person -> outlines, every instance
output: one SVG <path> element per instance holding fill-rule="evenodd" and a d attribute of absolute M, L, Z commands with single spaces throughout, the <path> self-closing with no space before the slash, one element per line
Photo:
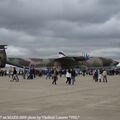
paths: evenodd
<path fill-rule="evenodd" d="M 23 69 L 23 79 L 26 79 L 26 70 L 24 66 Z"/>
<path fill-rule="evenodd" d="M 86 70 L 84 68 L 83 73 L 84 78 L 86 74 Z"/>
<path fill-rule="evenodd" d="M 95 73 L 95 82 L 98 82 L 98 70 L 96 70 Z"/>
<path fill-rule="evenodd" d="M 42 77 L 42 70 L 39 70 L 39 77 Z"/>
<path fill-rule="evenodd" d="M 46 77 L 46 81 L 47 79 L 48 77 L 50 80 L 51 76 L 51 69 L 49 67 L 47 70 Z"/>
<path fill-rule="evenodd" d="M 66 84 L 69 84 L 70 86 L 71 82 L 71 73 L 70 68 L 66 73 L 66 77 L 67 79 Z"/>
<path fill-rule="evenodd" d="M 9 68 L 9 75 L 10 81 L 14 81 L 12 79 L 13 69 L 11 65 Z"/>
<path fill-rule="evenodd" d="M 52 84 L 56 84 L 54 85 L 58 84 L 56 82 L 58 78 L 58 76 L 57 78 L 58 73 L 56 69 L 54 69 L 53 74 L 53 80 Z"/>
<path fill-rule="evenodd" d="M 95 82 L 98 82 L 98 70 L 94 70 L 93 73 L 93 80 L 95 80 Z"/>
<path fill-rule="evenodd" d="M 93 80 L 95 80 L 95 74 L 96 70 L 93 70 L 92 76 L 93 74 Z"/>
<path fill-rule="evenodd" d="M 107 71 L 105 69 L 102 74 L 103 76 L 103 82 L 107 82 Z"/>
<path fill-rule="evenodd" d="M 16 68 L 14 66 L 13 71 L 13 81 L 16 80 L 16 82 L 19 82 L 19 78 L 18 77 Z"/>
<path fill-rule="evenodd" d="M 29 68 L 28 73 L 29 71 L 29 74 L 27 78 L 27 79 L 31 79 L 32 81 L 33 77 L 33 73 L 32 64 Z"/>
<path fill-rule="evenodd" d="M 62 69 L 60 69 L 59 72 L 59 76 L 62 77 Z"/>
<path fill-rule="evenodd" d="M 75 70 L 73 69 L 72 68 L 71 75 L 72 85 L 74 85 L 76 74 Z"/>
<path fill-rule="evenodd" d="M 36 76 L 35 65 L 34 67 L 34 64 L 32 68 L 33 78 L 37 77 Z"/>
<path fill-rule="evenodd" d="M 102 79 L 102 70 L 99 70 L 98 75 L 98 79 L 100 83 Z"/>
<path fill-rule="evenodd" d="M 7 76 L 7 70 L 5 69 L 4 71 L 4 75 Z"/>

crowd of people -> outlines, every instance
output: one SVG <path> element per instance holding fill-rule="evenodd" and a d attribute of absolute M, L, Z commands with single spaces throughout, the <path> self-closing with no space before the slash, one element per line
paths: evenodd
<path fill-rule="evenodd" d="M 7 76 L 7 70 L 4 70 L 0 69 L 0 76 Z"/>
<path fill-rule="evenodd" d="M 53 79 L 52 84 L 56 85 L 57 84 L 57 80 L 64 75 L 66 78 L 66 84 L 70 85 L 74 85 L 75 84 L 75 80 L 76 76 L 80 76 L 81 75 L 85 77 L 87 75 L 91 75 L 93 76 L 93 80 L 95 80 L 95 82 L 108 82 L 107 77 L 107 75 L 117 75 L 119 74 L 120 76 L 120 70 L 115 70 L 111 69 L 113 70 L 97 69 L 86 69 L 88 70 L 84 69 L 85 70 L 77 69 L 59 69 L 59 70 L 55 68 L 49 68 L 46 70 L 36 70 L 34 66 L 31 65 L 29 68 L 24 67 L 18 71 L 16 68 L 17 67 L 12 67 L 10 66 L 9 70 L 8 74 L 7 71 L 5 70 L 0 69 L 0 76 L 7 76 L 7 74 L 9 75 L 10 81 L 14 81 L 19 82 L 19 78 L 18 75 L 22 75 L 23 77 L 23 79 L 32 80 L 36 77 L 36 75 L 40 77 L 44 75 L 47 81 L 47 79 Z"/>
<path fill-rule="evenodd" d="M 96 69 L 98 70 L 94 70 L 93 73 L 93 80 L 95 80 L 95 82 L 99 82 L 97 81 L 101 82 L 103 79 L 103 82 L 107 82 L 107 71 L 106 70 L 102 70 Z"/>

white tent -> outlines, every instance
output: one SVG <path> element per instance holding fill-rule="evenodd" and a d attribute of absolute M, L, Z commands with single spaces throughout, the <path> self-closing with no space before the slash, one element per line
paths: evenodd
<path fill-rule="evenodd" d="M 18 67 L 13 65 L 7 64 L 6 64 L 6 67 Z"/>
<path fill-rule="evenodd" d="M 15 67 L 17 69 L 23 69 L 21 67 L 13 66 L 15 65 L 6 64 L 6 66 L 5 68 L 13 67 L 11 68 Z"/>
<path fill-rule="evenodd" d="M 22 70 L 24 69 L 13 65 L 7 64 L 6 63 L 6 67 L 3 69 L 6 69 L 8 74 L 9 70 L 9 68 L 12 67 L 12 68 L 15 67 L 18 72 L 21 70 Z"/>

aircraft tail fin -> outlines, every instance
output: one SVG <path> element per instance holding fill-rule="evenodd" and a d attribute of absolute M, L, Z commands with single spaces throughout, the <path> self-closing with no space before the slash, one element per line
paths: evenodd
<path fill-rule="evenodd" d="M 86 52 L 82 53 L 82 56 L 87 60 L 91 57 L 86 53 L 84 53 Z"/>
<path fill-rule="evenodd" d="M 59 52 L 59 58 L 65 57 L 66 56 L 63 52 Z"/>

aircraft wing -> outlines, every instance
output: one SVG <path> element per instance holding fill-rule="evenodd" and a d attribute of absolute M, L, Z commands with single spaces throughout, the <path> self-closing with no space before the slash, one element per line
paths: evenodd
<path fill-rule="evenodd" d="M 81 56 L 79 57 L 68 57 L 70 56 L 66 57 L 68 56 L 60 58 L 47 59 L 31 58 L 27 59 L 21 58 L 7 58 L 7 64 L 16 65 L 14 66 L 22 67 L 24 66 L 29 67 L 30 65 L 34 65 L 36 67 L 48 67 L 61 66 L 63 68 L 70 68 L 75 67 L 79 65 L 79 61 L 85 61 L 85 58 Z"/>

